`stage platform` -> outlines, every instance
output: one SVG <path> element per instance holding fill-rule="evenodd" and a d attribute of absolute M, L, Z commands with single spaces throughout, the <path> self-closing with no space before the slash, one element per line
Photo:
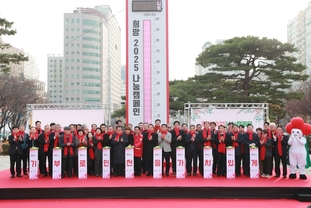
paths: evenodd
<path fill-rule="evenodd" d="M 184 179 L 178 179 L 173 176 L 165 177 L 161 179 L 154 179 L 145 175 L 131 179 L 127 179 L 123 177 L 112 177 L 109 179 L 103 179 L 99 177 L 91 176 L 87 179 L 79 179 L 75 177 L 58 180 L 54 180 L 49 177 L 41 177 L 37 180 L 29 180 L 27 176 L 20 178 L 10 178 L 9 170 L 0 171 L 0 199 L 67 199 L 110 198 L 119 198 L 121 199 L 138 198 L 142 199 L 147 198 L 204 198 L 211 198 L 215 199 L 220 198 L 257 199 L 296 199 L 300 201 L 307 201 L 311 202 L 311 176 L 308 176 L 308 180 L 273 178 L 275 177 L 267 178 L 251 179 L 244 176 L 233 179 L 227 179 L 224 177 L 217 177 L 210 179 L 205 179 L 199 175 L 188 177 Z"/>

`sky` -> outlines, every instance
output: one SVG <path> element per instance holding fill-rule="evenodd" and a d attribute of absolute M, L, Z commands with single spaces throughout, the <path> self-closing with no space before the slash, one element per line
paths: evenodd
<path fill-rule="evenodd" d="M 195 68 L 195 59 L 202 50 L 203 44 L 208 41 L 214 43 L 218 39 L 227 39 L 239 36 L 247 36 L 249 35 L 262 37 L 275 38 L 283 42 L 287 42 L 287 24 L 289 20 L 295 17 L 298 13 L 306 8 L 311 0 L 263 0 L 259 1 L 239 0 L 169 0 L 169 79 L 184 79 L 194 76 Z M 33 0 L 16 0 L 12 1 L 2 1 L 0 8 L 0 17 L 14 22 L 13 28 L 17 30 L 16 36 L 2 36 L 3 40 L 18 48 L 22 48 L 25 52 L 34 56 L 40 69 L 40 80 L 46 82 L 47 78 L 47 54 L 63 54 L 63 23 L 64 13 L 72 13 L 76 7 L 88 7 L 92 8 L 98 5 L 109 5 L 118 22 L 122 32 L 121 47 L 122 52 L 121 63 L 125 64 L 126 47 L 125 36 L 126 38 L 125 4 L 125 0 L 55 0 L 51 1 Z"/>

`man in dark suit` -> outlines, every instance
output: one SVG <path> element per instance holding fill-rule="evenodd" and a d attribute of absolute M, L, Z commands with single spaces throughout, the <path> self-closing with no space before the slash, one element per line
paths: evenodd
<path fill-rule="evenodd" d="M 180 129 L 180 122 L 178 121 L 176 121 L 172 124 L 174 125 L 174 129 L 170 132 L 172 136 L 172 152 L 171 156 L 172 162 L 173 175 L 176 175 L 176 148 L 179 146 L 185 147 L 186 135 L 183 130 Z"/>
<path fill-rule="evenodd" d="M 280 162 L 282 162 L 283 170 L 282 174 L 284 179 L 285 178 L 287 177 L 287 161 L 288 141 L 288 136 L 284 135 L 283 134 L 283 130 L 282 126 L 278 126 L 276 132 L 277 133 L 272 136 L 272 141 L 273 147 L 272 151 L 275 163 L 275 173 L 276 173 L 275 177 L 280 177 L 281 174 L 280 169 Z"/>
<path fill-rule="evenodd" d="M 72 176 L 72 171 L 74 158 L 75 154 L 74 153 L 74 149 L 77 145 L 77 140 L 75 136 L 71 133 L 71 131 L 70 127 L 65 127 L 64 130 L 64 134 L 60 136 L 59 141 L 59 146 L 62 147 L 62 178 L 66 177 L 65 176 L 65 171 L 70 179 Z"/>
<path fill-rule="evenodd" d="M 23 139 L 19 133 L 19 128 L 16 126 L 15 125 L 12 129 L 12 134 L 8 137 L 10 146 L 8 153 L 10 156 L 10 166 L 11 178 L 13 178 L 15 177 L 15 173 L 14 168 L 16 162 L 16 176 L 18 177 L 22 177 L 21 174 L 21 159 L 23 152 L 21 145 L 22 144 L 24 143 Z"/>
<path fill-rule="evenodd" d="M 244 137 L 243 141 L 244 145 L 244 154 L 245 164 L 244 162 L 245 168 L 245 175 L 250 176 L 250 150 L 249 152 L 250 146 L 254 146 L 258 147 L 259 145 L 259 139 L 258 135 L 254 132 L 252 124 L 248 124 L 247 127 L 247 132 L 243 135 Z"/>

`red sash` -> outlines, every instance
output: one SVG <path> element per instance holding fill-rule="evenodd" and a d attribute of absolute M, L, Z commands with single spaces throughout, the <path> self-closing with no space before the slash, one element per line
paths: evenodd
<path fill-rule="evenodd" d="M 67 144 L 68 142 L 73 143 L 73 135 L 71 134 L 68 135 L 69 139 L 70 140 L 67 140 L 67 136 L 66 134 L 62 135 L 64 136 L 64 142 L 66 145 L 64 148 L 64 156 L 67 156 L 68 154 L 68 150 L 69 148 L 69 153 L 72 157 L 74 155 L 73 151 L 73 147 L 71 146 L 67 146 Z"/>
<path fill-rule="evenodd" d="M 225 154 L 226 150 L 226 146 L 224 142 L 223 142 L 219 142 L 218 147 L 218 152 L 221 153 Z M 218 140 L 220 141 L 220 134 L 218 131 Z M 223 137 L 225 137 L 225 135 L 223 132 Z"/>
<path fill-rule="evenodd" d="M 48 152 L 49 146 L 50 144 L 46 142 L 50 139 L 49 138 L 50 132 L 46 133 L 45 131 L 44 136 L 44 140 L 45 142 L 43 148 L 45 149 L 43 149 L 45 153 Z"/>

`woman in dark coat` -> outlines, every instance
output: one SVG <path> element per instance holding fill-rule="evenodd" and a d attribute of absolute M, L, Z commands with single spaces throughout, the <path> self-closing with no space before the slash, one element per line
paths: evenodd
<path fill-rule="evenodd" d="M 158 140 L 158 136 L 157 132 L 154 131 L 154 126 L 151 124 L 149 124 L 148 127 L 148 133 L 144 134 L 143 139 L 144 148 L 143 152 L 145 160 L 146 160 L 147 168 L 147 176 L 150 176 L 152 173 L 153 175 L 153 149 L 157 144 Z"/>
<path fill-rule="evenodd" d="M 88 169 L 87 171 L 89 175 L 93 175 L 94 174 L 94 170 L 95 164 L 94 166 L 95 158 L 95 153 L 94 138 L 92 133 L 90 132 L 88 132 L 86 136 L 87 142 L 88 153 L 87 156 L 87 167 L 88 165 L 87 169 Z"/>

